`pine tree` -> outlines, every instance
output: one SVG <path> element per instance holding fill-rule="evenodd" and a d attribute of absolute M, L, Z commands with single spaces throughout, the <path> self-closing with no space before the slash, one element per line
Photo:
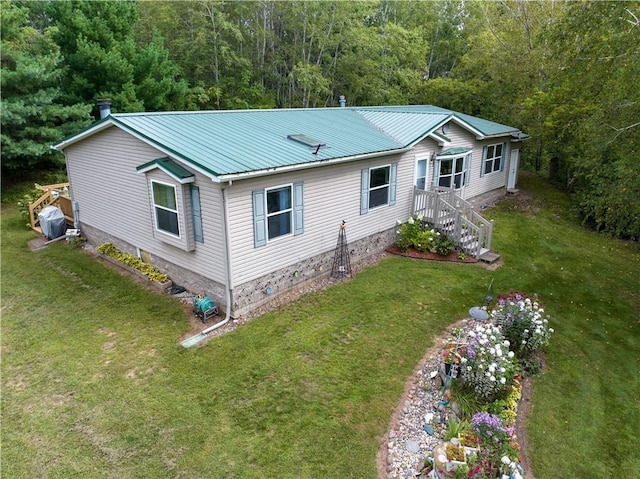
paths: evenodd
<path fill-rule="evenodd" d="M 61 101 L 60 76 L 60 53 L 48 34 L 39 32 L 29 24 L 29 10 L 8 2 L 0 2 L 2 36 L 1 45 L 2 54 L 1 65 L 1 103 L 0 112 L 3 173 L 14 175 L 24 171 L 64 164 L 64 157 L 50 148 L 53 143 L 90 123 L 90 105 L 83 104 L 63 105 Z"/>

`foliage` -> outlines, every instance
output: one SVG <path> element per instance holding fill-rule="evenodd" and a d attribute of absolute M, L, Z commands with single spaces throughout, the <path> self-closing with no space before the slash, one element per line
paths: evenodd
<path fill-rule="evenodd" d="M 406 251 L 412 247 L 419 251 L 426 252 L 432 251 L 434 238 L 436 237 L 436 232 L 432 229 L 426 228 L 422 220 L 422 214 L 415 219 L 411 216 L 406 223 L 402 223 L 398 219 L 399 228 L 397 231 L 396 245 L 400 251 Z"/>
<path fill-rule="evenodd" d="M 551 335 L 554 331 L 549 325 L 544 309 L 540 307 L 536 296 L 531 298 L 524 294 L 514 291 L 505 296 L 500 296 L 496 305 L 490 313 L 490 318 L 494 325 L 498 326 L 510 344 L 510 348 L 518 358 L 524 358 L 530 356 L 548 343 Z"/>
<path fill-rule="evenodd" d="M 434 252 L 440 255 L 446 256 L 455 250 L 455 241 L 425 224 L 422 220 L 421 213 L 415 220 L 412 216 L 404 223 L 398 222 L 399 227 L 396 233 L 396 245 L 400 251 L 406 251 L 412 247 L 421 252 Z"/>
<path fill-rule="evenodd" d="M 497 399 L 494 401 L 486 404 L 480 409 L 484 412 L 496 415 L 502 420 L 503 424 L 511 426 L 515 424 L 517 414 L 518 402 L 520 400 L 522 388 L 520 381 L 517 380 L 513 382 L 509 392 L 504 398 Z"/>
<path fill-rule="evenodd" d="M 120 251 L 111 243 L 104 243 L 96 248 L 98 252 L 117 260 L 125 265 L 135 269 L 141 272 L 151 280 L 161 284 L 169 281 L 168 275 L 157 268 L 132 255 Z"/>
<path fill-rule="evenodd" d="M 52 36 L 63 55 L 64 74 L 62 82 L 67 101 L 93 103 L 99 98 L 111 98 L 114 111 L 148 111 L 185 108 L 188 90 L 187 82 L 178 78 L 181 69 L 170 60 L 162 37 L 155 31 L 144 45 L 136 45 L 134 29 L 137 19 L 135 3 L 122 1 L 112 2 L 98 2 L 80 0 L 75 2 L 64 1 L 48 3 L 47 13 L 53 26 Z"/>
<path fill-rule="evenodd" d="M 493 325 L 477 325 L 467 333 L 468 346 L 462 349 L 461 369 L 462 379 L 472 387 L 481 398 L 493 400 L 508 390 L 512 383 L 517 370 L 517 364 L 513 352 L 508 350 L 509 344 L 502 334 L 499 328 Z"/>
<path fill-rule="evenodd" d="M 449 238 L 446 234 L 437 232 L 435 237 L 433 241 L 432 247 L 432 251 L 438 254 L 443 256 L 447 256 L 455 250 L 455 241 L 451 238 Z"/>
<path fill-rule="evenodd" d="M 444 438 L 447 441 L 453 438 L 459 438 L 463 435 L 465 435 L 472 430 L 470 428 L 470 423 L 465 420 L 459 420 L 454 417 L 450 417 L 448 421 L 447 431 L 446 432 Z"/>
<path fill-rule="evenodd" d="M 31 221 L 29 207 L 30 204 L 35 202 L 36 200 L 42 196 L 43 192 L 42 190 L 34 187 L 30 192 L 24 193 L 21 199 L 17 202 L 17 206 L 19 210 L 22 217 L 25 221 L 26 228 L 31 229 Z"/>
<path fill-rule="evenodd" d="M 81 103 L 62 105 L 63 91 L 58 84 L 63 74 L 61 66 L 62 59 L 58 47 L 52 40 L 50 30 L 42 33 L 30 26 L 28 9 L 9 2 L 0 2 L 2 39 L 1 82 L 2 98 L 0 104 L 0 114 L 2 153 L 2 170 L 4 174 L 14 177 L 29 170 L 42 169 L 63 164 L 63 156 L 50 148 L 51 144 L 89 124 L 90 106 Z"/>

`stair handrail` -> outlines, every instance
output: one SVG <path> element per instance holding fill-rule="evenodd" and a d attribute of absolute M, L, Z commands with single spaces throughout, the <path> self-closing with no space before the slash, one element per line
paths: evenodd
<path fill-rule="evenodd" d="M 29 203 L 29 215 L 30 223 L 32 228 L 36 228 L 39 222 L 38 213 L 45 207 L 53 203 L 54 199 L 51 190 L 45 190 L 45 193 L 33 203 Z"/>
<path fill-rule="evenodd" d="M 57 200 L 64 195 L 68 195 L 69 182 L 64 183 L 61 183 L 49 185 L 43 185 L 35 184 L 35 187 L 44 191 L 43 195 L 39 197 L 35 202 L 29 204 L 29 220 L 32 229 L 36 229 L 39 224 L 39 219 L 38 215 L 42 209 L 52 204 L 56 203 Z M 73 218 L 69 216 L 65 212 L 65 219 L 73 221 Z"/>

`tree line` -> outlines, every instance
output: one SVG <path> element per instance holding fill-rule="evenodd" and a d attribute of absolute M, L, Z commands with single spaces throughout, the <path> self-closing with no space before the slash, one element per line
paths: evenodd
<path fill-rule="evenodd" d="M 10 176 L 59 164 L 64 160 L 48 146 L 97 119 L 96 99 L 111 98 L 114 112 L 336 106 L 341 94 L 353 105 L 432 104 L 515 126 L 532 135 L 523 152 L 524 167 L 547 173 L 552 180 L 573 193 L 576 210 L 587 225 L 617 237 L 640 239 L 640 2 L 572 2 L 513 0 L 491 1 L 435 0 L 426 2 L 388 0 L 366 1 L 171 1 L 5 0 L 1 1 L 1 81 L 2 173 Z"/>

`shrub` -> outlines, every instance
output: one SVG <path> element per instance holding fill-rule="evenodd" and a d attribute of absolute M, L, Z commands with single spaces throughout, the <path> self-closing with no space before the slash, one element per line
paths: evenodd
<path fill-rule="evenodd" d="M 455 244 L 454 240 L 448 237 L 444 234 L 437 233 L 433 242 L 433 251 L 440 255 L 446 256 L 455 250 Z"/>
<path fill-rule="evenodd" d="M 422 230 L 421 217 L 418 217 L 418 222 L 411 216 L 406 223 L 402 223 L 399 219 L 398 222 L 399 227 L 396 232 L 398 236 L 397 237 L 396 244 L 401 251 L 405 251 L 412 247 L 416 236 Z"/>
<path fill-rule="evenodd" d="M 462 349 L 461 367 L 462 379 L 482 398 L 489 401 L 493 400 L 509 390 L 517 370 L 517 364 L 513 352 L 508 350 L 509 341 L 505 340 L 498 326 L 488 325 L 478 325 L 467 333 L 468 341 L 467 347 Z"/>
<path fill-rule="evenodd" d="M 503 334 L 510 343 L 513 351 L 520 358 L 528 357 L 536 351 L 547 344 L 554 329 L 549 327 L 548 320 L 544 315 L 544 311 L 537 301 L 537 297 L 531 298 L 524 294 L 512 292 L 505 297 L 498 297 L 498 303 L 490 315 L 493 324 L 501 328 Z"/>
<path fill-rule="evenodd" d="M 402 223 L 398 219 L 399 228 L 397 231 L 396 245 L 400 251 L 406 251 L 412 247 L 423 252 L 428 252 L 433 250 L 433 241 L 436 235 L 435 230 L 425 228 L 422 221 L 422 214 L 416 218 L 410 217 L 406 223 Z"/>
<path fill-rule="evenodd" d="M 151 280 L 160 283 L 166 283 L 169 279 L 168 275 L 164 273 L 152 265 L 145 263 L 135 256 L 120 251 L 111 243 L 106 243 L 97 247 L 96 250 L 100 253 L 115 259 L 122 263 L 139 271 L 149 278 Z"/>

